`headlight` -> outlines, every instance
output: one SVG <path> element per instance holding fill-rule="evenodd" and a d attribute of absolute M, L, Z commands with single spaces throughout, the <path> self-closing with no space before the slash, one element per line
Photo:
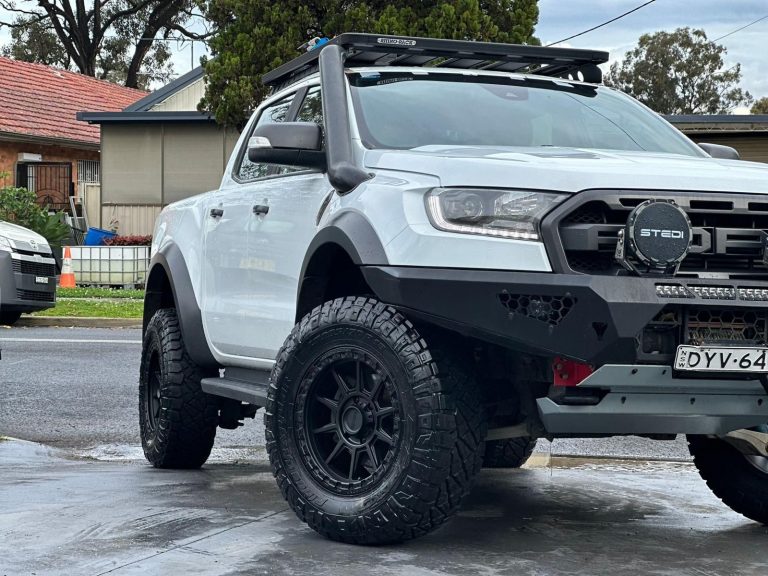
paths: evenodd
<path fill-rule="evenodd" d="M 9 252 L 13 251 L 13 246 L 10 241 L 6 238 L 2 236 L 0 236 L 0 251 L 4 251 Z"/>
<path fill-rule="evenodd" d="M 426 197 L 427 210 L 434 226 L 441 230 L 460 233 L 477 234 L 523 240 L 540 240 L 539 225 L 541 218 L 553 208 L 566 199 L 566 195 L 528 191 L 513 191 L 486 189 L 437 188 L 429 192 Z"/>

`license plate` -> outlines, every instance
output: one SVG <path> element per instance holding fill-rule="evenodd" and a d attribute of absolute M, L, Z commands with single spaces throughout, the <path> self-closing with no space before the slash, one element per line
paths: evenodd
<path fill-rule="evenodd" d="M 48 285 L 49 283 L 49 278 L 47 277 L 42 277 L 38 276 L 35 278 L 35 282 L 38 284 L 43 284 Z"/>
<path fill-rule="evenodd" d="M 703 346 L 694 346 L 682 345 L 677 348 L 675 363 L 675 369 L 683 371 L 723 372 L 753 372 L 768 373 L 768 365 L 767 360 L 768 348 L 748 347 L 743 348 L 733 347 Z"/>

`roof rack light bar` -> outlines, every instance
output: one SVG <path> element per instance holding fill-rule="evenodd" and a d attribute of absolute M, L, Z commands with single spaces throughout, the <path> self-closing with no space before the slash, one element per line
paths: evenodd
<path fill-rule="evenodd" d="M 317 70 L 320 52 L 328 46 L 339 45 L 345 53 L 345 67 L 364 66 L 428 66 L 437 64 L 441 67 L 514 72 L 522 70 L 540 75 L 577 79 L 597 83 L 602 82 L 602 74 L 598 65 L 608 61 L 609 53 L 601 51 L 468 41 L 350 33 L 345 33 L 336 37 L 319 49 L 304 54 L 264 75 L 262 81 L 276 89 Z"/>

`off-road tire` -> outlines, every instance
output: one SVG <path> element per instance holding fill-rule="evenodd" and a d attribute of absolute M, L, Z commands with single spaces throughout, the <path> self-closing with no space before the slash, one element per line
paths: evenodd
<path fill-rule="evenodd" d="M 157 468 L 195 469 L 203 465 L 209 456 L 213 446 L 218 422 L 218 402 L 216 398 L 203 392 L 200 383 L 202 378 L 214 375 L 198 367 L 189 357 L 184 346 L 178 319 L 174 309 L 161 309 L 156 312 L 150 321 L 144 335 L 140 373 L 139 396 L 140 426 L 143 450 L 148 461 Z M 159 402 L 156 415 L 149 415 L 151 389 L 159 390 Z M 153 369 L 157 379 L 152 383 Z"/>
<path fill-rule="evenodd" d="M 0 311 L 0 326 L 13 326 L 20 318 L 22 313 L 13 311 Z"/>
<path fill-rule="evenodd" d="M 694 459 L 694 463 L 700 474 L 714 494 L 725 504 L 737 513 L 762 524 L 768 524 L 768 473 L 762 471 L 752 464 L 734 447 L 723 440 L 704 436 L 688 436 L 689 450 Z"/>
<path fill-rule="evenodd" d="M 480 468 L 486 427 L 482 404 L 464 348 L 454 347 L 443 337 L 422 338 L 413 325 L 395 309 L 368 297 L 349 297 L 329 301 L 311 311 L 297 324 L 279 352 L 269 388 L 265 417 L 267 448 L 274 475 L 282 493 L 297 516 L 317 532 L 333 540 L 357 544 L 380 544 L 400 542 L 426 534 L 453 516 L 469 491 L 471 481 Z M 369 360 L 374 357 L 392 378 L 384 378 L 388 386 L 396 388 L 395 400 L 403 417 L 398 426 L 398 444 L 392 444 L 380 467 L 365 481 L 334 479 L 312 455 L 310 428 L 302 420 L 301 405 L 310 406 L 311 388 L 318 379 L 323 362 L 333 362 L 337 353 L 341 359 L 350 354 Z M 373 477 L 369 489 L 363 486 Z"/>
<path fill-rule="evenodd" d="M 488 441 L 485 442 L 485 453 L 483 461 L 483 467 L 488 468 L 519 468 L 529 459 L 536 445 L 536 440 L 529 437 L 520 437 L 516 438 Z"/>

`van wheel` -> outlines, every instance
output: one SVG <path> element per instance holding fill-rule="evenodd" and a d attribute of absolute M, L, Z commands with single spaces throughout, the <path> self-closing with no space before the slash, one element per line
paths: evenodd
<path fill-rule="evenodd" d="M 764 456 L 747 456 L 724 440 L 702 436 L 688 436 L 689 450 L 694 459 L 694 463 L 700 474 L 714 494 L 725 504 L 736 512 L 750 519 L 763 524 L 768 524 L 768 459 Z"/>
<path fill-rule="evenodd" d="M 190 469 L 198 468 L 205 463 L 213 447 L 218 421 L 218 402 L 216 398 L 203 392 L 200 383 L 202 378 L 215 375 L 198 367 L 189 357 L 184 346 L 175 309 L 161 309 L 154 314 L 147 327 L 144 337 L 140 372 L 139 401 L 140 429 L 144 453 L 148 461 L 157 468 L 169 468 Z"/>
<path fill-rule="evenodd" d="M 518 437 L 509 439 L 486 441 L 485 446 L 485 453 L 483 461 L 483 467 L 488 468 L 519 468 L 529 459 L 536 445 L 536 440 L 529 437 Z"/>
<path fill-rule="evenodd" d="M 7 326 L 13 326 L 20 318 L 22 313 L 13 311 L 0 311 L 0 325 Z"/>
<path fill-rule="evenodd" d="M 438 337 L 423 339 L 411 323 L 395 309 L 369 297 L 349 297 L 324 303 L 302 319 L 292 332 L 279 353 L 269 389 L 265 416 L 267 447 L 274 475 L 284 497 L 301 520 L 326 537 L 351 544 L 378 544 L 399 542 L 429 533 L 456 512 L 480 466 L 486 425 L 481 402 L 466 353 Z"/>

